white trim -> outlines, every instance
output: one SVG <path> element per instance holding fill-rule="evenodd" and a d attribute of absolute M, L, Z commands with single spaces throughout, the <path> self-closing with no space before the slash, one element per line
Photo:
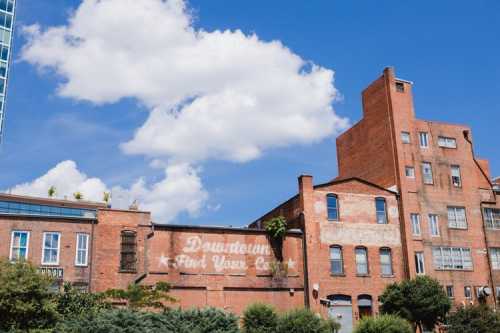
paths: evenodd
<path fill-rule="evenodd" d="M 90 235 L 87 233 L 77 233 L 76 236 L 76 242 L 75 261 L 75 266 L 81 267 L 85 267 L 88 266 L 89 248 L 89 241 Z M 85 247 L 85 260 L 83 264 L 82 263 L 78 263 L 79 241 L 79 237 L 80 235 L 84 235 L 86 236 Z"/>
<path fill-rule="evenodd" d="M 59 264 L 60 255 L 61 237 L 61 233 L 59 232 L 45 232 L 43 233 L 42 242 L 42 248 L 41 263 L 42 265 L 51 266 L 58 266 Z M 49 234 L 56 234 L 58 235 L 57 258 L 55 264 L 54 262 L 50 263 L 44 262 L 45 250 L 45 244 L 46 236 Z"/>
<path fill-rule="evenodd" d="M 18 232 L 19 233 L 25 233 L 27 234 L 26 251 L 26 257 L 23 259 L 26 260 L 28 259 L 29 249 L 30 232 L 25 230 L 12 230 L 11 233 L 10 251 L 9 254 L 9 261 L 13 261 L 12 255 L 13 253 L 13 248 L 14 242 L 13 244 L 14 238 L 14 233 Z"/>

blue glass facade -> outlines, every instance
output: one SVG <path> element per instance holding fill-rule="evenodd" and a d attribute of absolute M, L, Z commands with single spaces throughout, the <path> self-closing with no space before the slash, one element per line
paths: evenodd
<path fill-rule="evenodd" d="M 89 209 L 75 208 L 56 206 L 44 205 L 0 200 L 0 214 L 5 213 L 11 214 L 30 215 L 56 216 L 65 217 L 75 217 L 96 218 L 96 210 Z"/>
<path fill-rule="evenodd" d="M 15 0 L 0 0 L 0 141 L 1 143 L 4 128 L 5 112 L 5 106 L 8 76 L 11 54 L 11 48 L 14 24 Z"/>

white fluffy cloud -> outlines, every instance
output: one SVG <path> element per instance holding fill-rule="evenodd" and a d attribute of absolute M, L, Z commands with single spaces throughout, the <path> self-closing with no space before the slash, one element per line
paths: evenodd
<path fill-rule="evenodd" d="M 80 171 L 74 161 L 66 160 L 58 164 L 44 175 L 31 182 L 20 184 L 6 191 L 15 194 L 48 197 L 48 189 L 53 185 L 56 189 L 56 197 L 72 199 L 75 192 L 81 192 L 85 200 L 96 201 L 103 201 L 103 192 L 112 192 L 112 203 L 116 197 L 118 205 L 128 205 L 137 200 L 140 204 L 139 209 L 152 212 L 153 220 L 158 223 L 167 223 L 173 221 L 178 214 L 184 211 L 195 217 L 208 199 L 208 194 L 204 191 L 196 170 L 185 164 L 169 165 L 165 171 L 165 178 L 159 182 L 148 186 L 142 178 L 132 185 L 130 189 L 124 189 L 120 187 L 115 187 L 110 190 L 99 178 L 90 178 Z"/>
<path fill-rule="evenodd" d="M 185 0 L 83 0 L 65 25 L 45 28 L 35 25 L 24 28 L 27 41 L 20 57 L 43 71 L 50 70 L 62 79 L 57 93 L 64 97 L 100 104 L 115 103 L 124 98 L 134 98 L 150 110 L 149 117 L 128 142 L 122 143 L 121 148 L 126 154 L 142 154 L 154 159 L 153 167 L 164 166 L 166 179 L 149 187 L 141 180 L 125 192 L 141 197 L 141 205 L 169 221 L 180 212 L 196 213 L 207 197 L 194 166 L 210 159 L 244 162 L 260 157 L 267 149 L 317 142 L 340 131 L 348 125 L 348 120 L 337 116 L 331 105 L 339 95 L 333 84 L 333 71 L 306 61 L 278 41 L 263 41 L 254 34 L 245 34 L 239 30 L 209 31 L 195 28 Z"/>

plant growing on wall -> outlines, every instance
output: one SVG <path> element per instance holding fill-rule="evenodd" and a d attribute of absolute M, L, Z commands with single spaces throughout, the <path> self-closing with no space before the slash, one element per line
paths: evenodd
<path fill-rule="evenodd" d="M 271 273 L 274 278 L 279 279 L 286 278 L 288 275 L 288 263 L 281 261 L 273 261 L 275 262 L 271 262 L 269 266 L 270 268 Z"/>
<path fill-rule="evenodd" d="M 108 192 L 104 192 L 103 195 L 103 201 L 107 203 L 108 204 L 109 204 L 110 198 L 110 193 Z"/>
<path fill-rule="evenodd" d="M 134 284 L 130 284 L 125 290 L 121 289 L 111 289 L 105 292 L 104 295 L 109 298 L 126 302 L 129 308 L 133 310 L 153 308 L 166 310 L 168 307 L 163 303 L 168 302 L 176 302 L 176 299 L 169 295 L 170 289 L 170 285 L 165 282 L 157 282 L 154 286 L 150 286 Z"/>
<path fill-rule="evenodd" d="M 283 242 L 285 238 L 287 229 L 287 224 L 286 219 L 282 216 L 278 216 L 280 217 L 275 217 L 269 220 L 264 223 L 264 227 L 269 237 L 271 246 L 278 262 L 282 265 L 283 259 Z"/>
<path fill-rule="evenodd" d="M 75 192 L 73 195 L 76 200 L 82 200 L 83 198 L 83 194 L 80 192 Z"/>

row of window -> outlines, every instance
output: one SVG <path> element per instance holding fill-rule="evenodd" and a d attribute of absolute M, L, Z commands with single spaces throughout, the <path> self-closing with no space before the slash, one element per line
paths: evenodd
<path fill-rule="evenodd" d="M 432 251 L 434 268 L 438 270 L 472 270 L 473 268 L 472 257 L 470 248 L 456 247 L 446 247 L 438 246 L 432 248 Z M 425 257 L 423 252 L 415 252 L 414 256 L 416 272 L 418 274 L 425 274 Z"/>
<path fill-rule="evenodd" d="M 438 146 L 442 148 L 449 148 L 453 149 L 457 148 L 457 143 L 455 138 L 450 137 L 438 136 Z M 419 139 L 420 147 L 426 149 L 424 148 L 429 148 L 430 141 L 429 132 L 419 132 Z M 404 144 L 411 144 L 411 136 L 409 132 L 403 131 L 401 134 L 401 139 Z"/>
<path fill-rule="evenodd" d="M 337 221 L 340 219 L 339 208 L 339 201 L 337 195 L 333 194 L 327 194 L 326 199 L 327 197 L 327 212 L 328 220 Z M 375 199 L 375 207 L 376 217 L 377 223 L 382 224 L 388 224 L 387 209 L 386 200 L 380 197 Z"/>
<path fill-rule="evenodd" d="M 464 297 L 469 300 L 472 300 L 473 298 L 473 287 L 471 286 L 464 286 Z M 454 287 L 451 285 L 447 285 L 446 288 L 446 292 L 448 297 L 450 298 L 454 298 L 455 296 Z M 500 300 L 500 287 L 496 287 L 496 298 Z"/>
<path fill-rule="evenodd" d="M 88 209 L 63 207 L 26 203 L 17 202 L 9 201 L 0 201 L 0 213 L 21 214 L 33 215 L 56 216 L 81 217 L 96 218 L 96 211 Z"/>
<path fill-rule="evenodd" d="M 421 165 L 422 176 L 424 184 L 433 185 L 434 183 L 432 164 L 428 162 L 422 162 Z M 450 170 L 451 182 L 453 186 L 458 188 L 462 187 L 462 182 L 460 166 L 456 165 L 451 165 Z M 405 174 L 407 178 L 412 178 L 412 179 L 416 178 L 415 173 L 415 168 L 412 166 L 405 166 Z"/>
<path fill-rule="evenodd" d="M 44 232 L 43 236 L 41 265 L 59 265 L 60 252 L 61 234 L 58 232 Z M 11 261 L 24 260 L 28 260 L 28 255 L 30 236 L 30 231 L 13 231 L 11 236 L 10 259 Z M 89 239 L 89 235 L 85 233 L 76 233 L 76 242 L 75 265 L 78 266 L 88 266 Z"/>
<path fill-rule="evenodd" d="M 343 250 L 341 246 L 335 245 L 330 247 L 330 272 L 334 275 L 344 275 L 344 269 Z M 368 251 L 366 247 L 356 247 L 355 249 L 356 275 L 369 275 Z M 379 248 L 380 267 L 382 276 L 393 276 L 392 256 L 390 248 Z"/>

